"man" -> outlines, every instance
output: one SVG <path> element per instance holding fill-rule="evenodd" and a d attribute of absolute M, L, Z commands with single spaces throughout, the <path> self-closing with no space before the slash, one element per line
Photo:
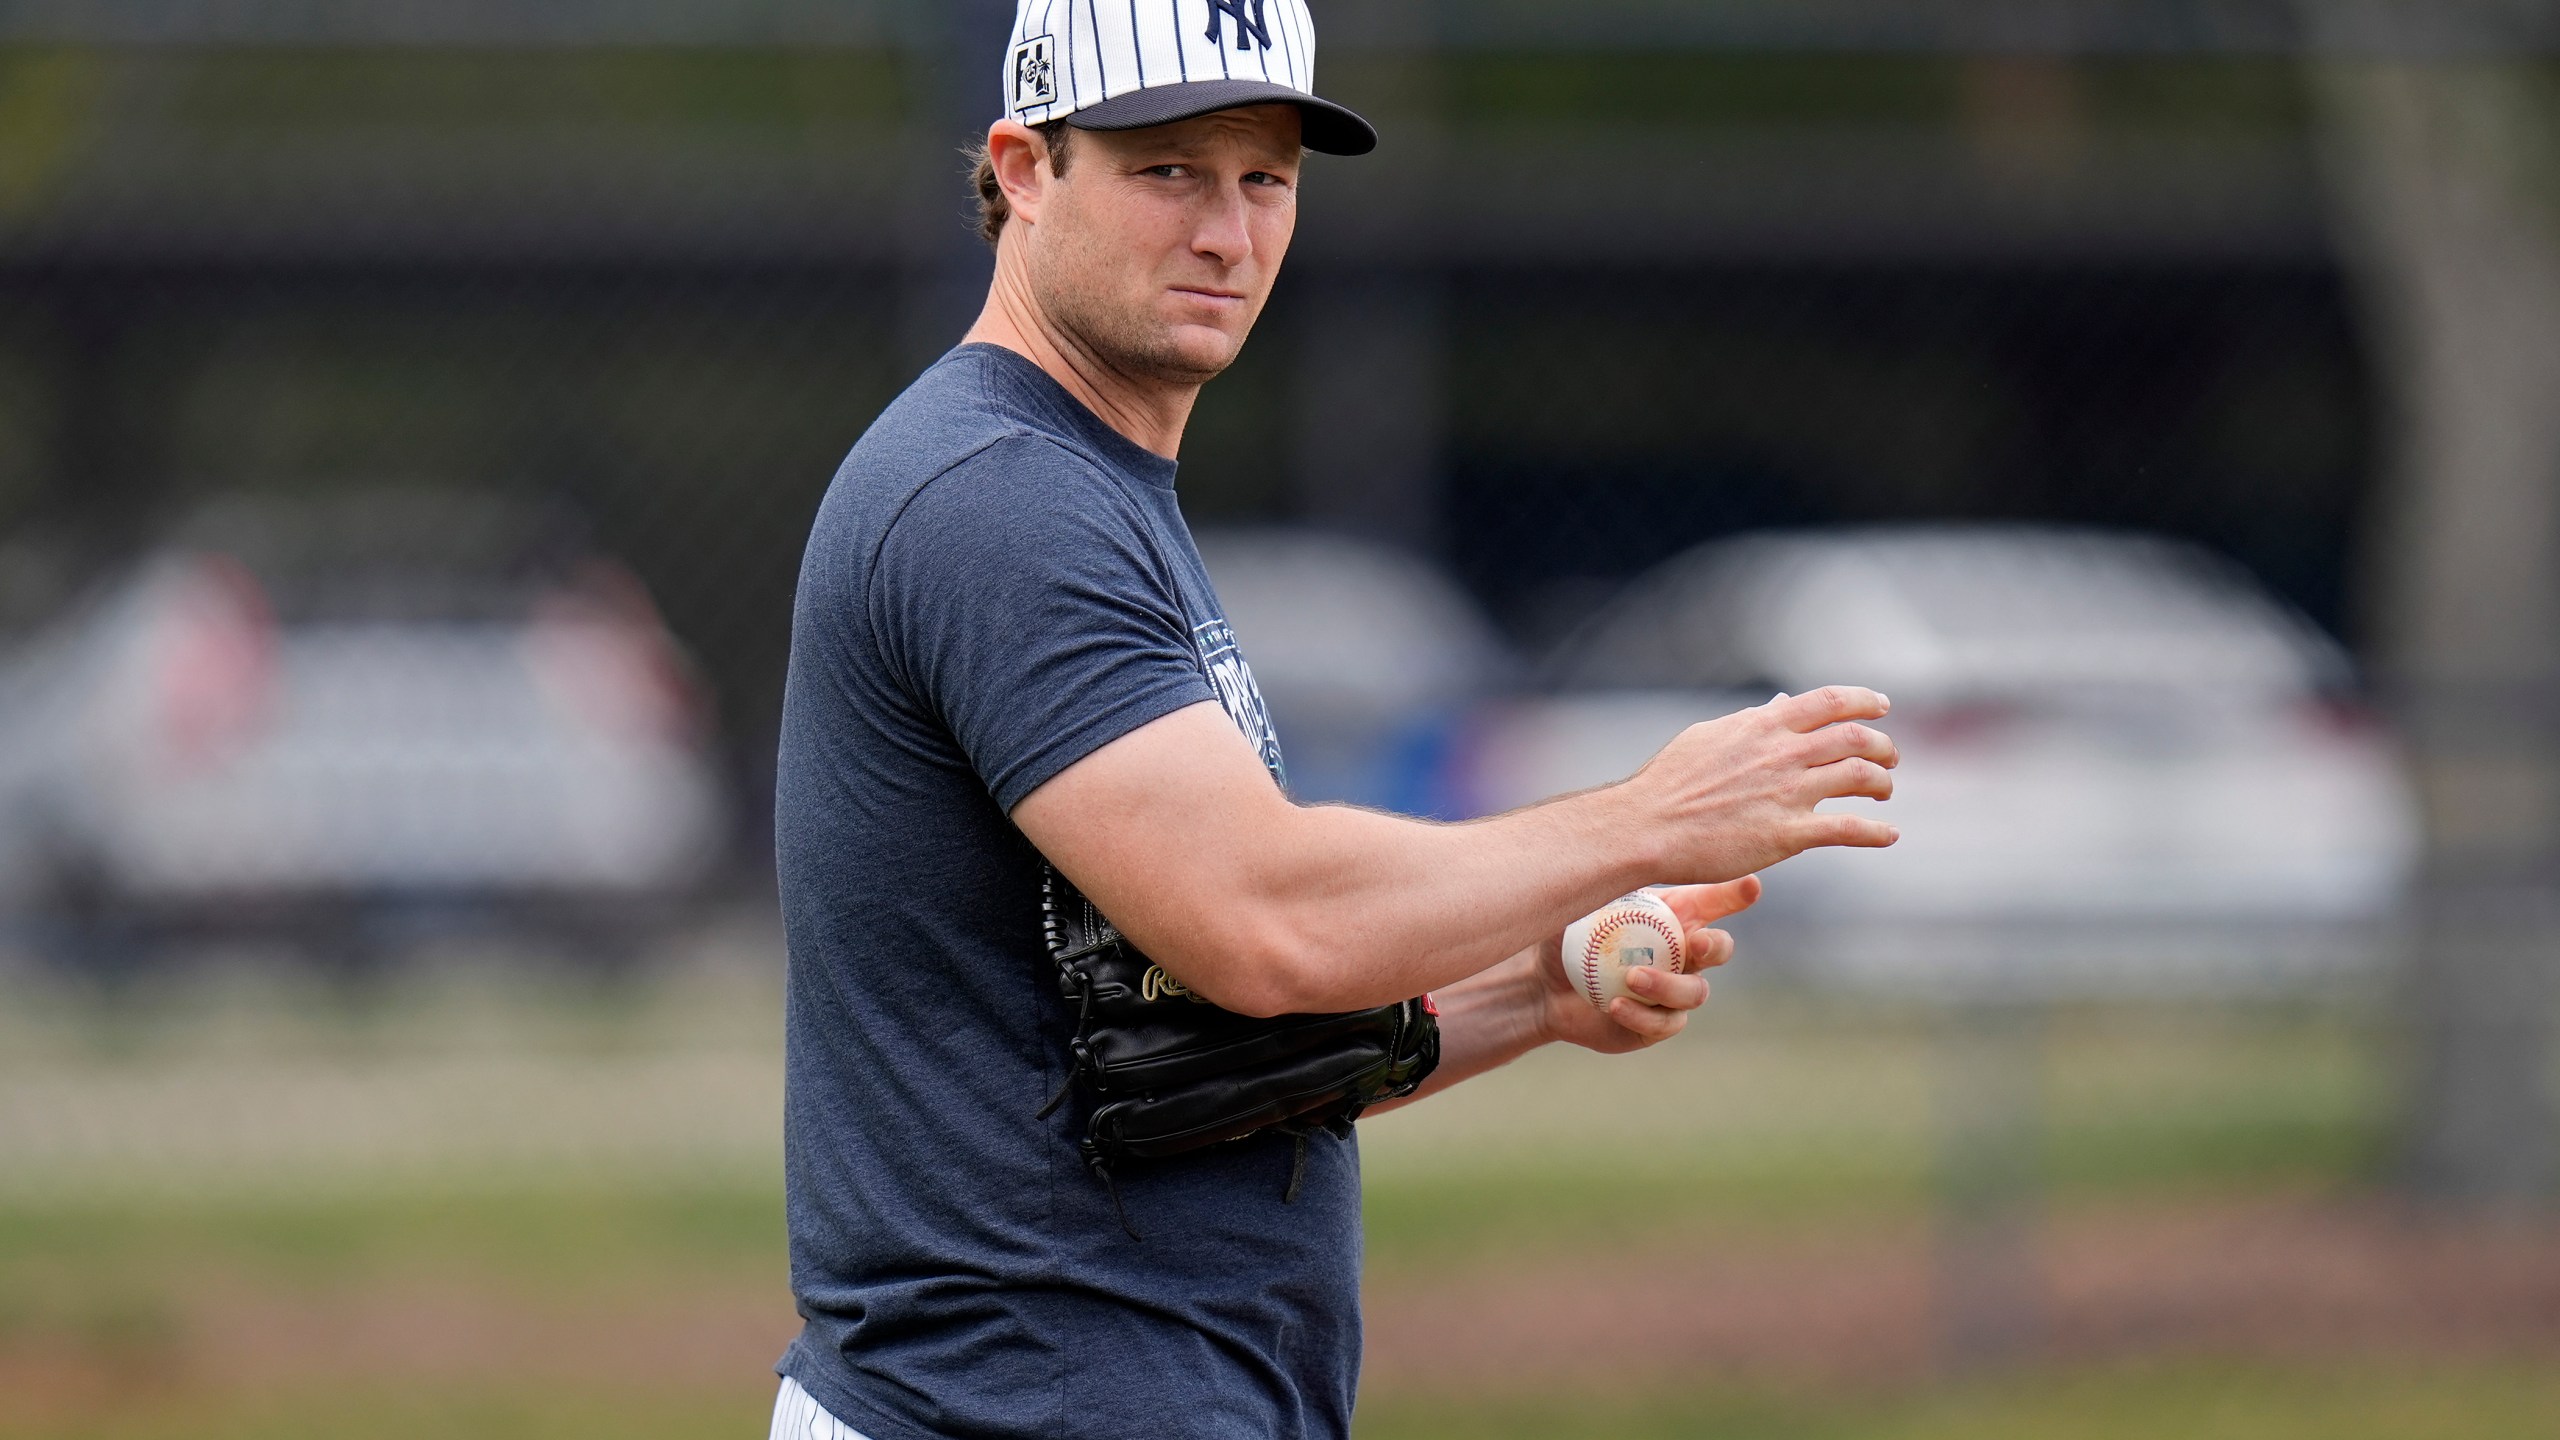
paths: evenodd
<path fill-rule="evenodd" d="M 1755 899 L 1758 871 L 1808 846 L 1891 844 L 1880 821 L 1813 810 L 1827 797 L 1889 795 L 1892 743 L 1865 725 L 1886 702 L 1854 687 L 1798 696 L 1690 728 L 1625 783 L 1463 826 L 1291 803 L 1278 781 L 1279 749 L 1176 505 L 1175 456 L 1198 389 L 1233 361 L 1269 294 L 1293 233 L 1302 148 L 1357 155 L 1375 143 L 1367 122 L 1311 92 L 1312 28 L 1302 0 L 1024 0 L 1005 67 L 1007 117 L 989 128 L 979 182 L 997 265 L 985 311 L 968 337 L 885 412 L 846 460 L 815 523 L 799 589 L 781 757 L 776 838 L 790 953 L 786 1143 L 794 1289 L 806 1327 L 782 1360 L 776 1436 L 1342 1437 L 1349 1430 L 1359 1352 L 1360 1180 L 1350 1128 L 1275 1127 L 1093 1178 L 1079 1149 L 1092 1099 L 1043 1110 L 1084 1058 L 1043 927 L 1051 865 L 1162 970 L 1170 1004 L 1207 1003 L 1231 1020 L 1361 1011 L 1436 993 L 1442 1058 L 1424 1094 L 1556 1041 L 1616 1053 L 1671 1037 L 1707 995 L 1702 977 L 1641 971 L 1637 995 L 1598 1012 L 1565 984 L 1555 950 L 1567 922 L 1640 885 L 1664 884 L 1706 966 L 1731 953 L 1712 923 Z"/>

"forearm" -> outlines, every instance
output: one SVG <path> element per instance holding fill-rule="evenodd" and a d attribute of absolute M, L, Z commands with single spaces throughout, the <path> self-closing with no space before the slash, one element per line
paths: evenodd
<path fill-rule="evenodd" d="M 1416 1094 L 1373 1107 L 1367 1114 L 1383 1114 L 1503 1066 L 1550 1041 L 1539 1021 L 1545 1012 L 1543 988 L 1535 971 L 1536 951 L 1528 951 L 1432 994 L 1439 1013 L 1442 1058 Z"/>
<path fill-rule="evenodd" d="M 1689 727 L 1630 780 L 1487 820 L 1448 826 L 1337 806 L 1294 806 L 1218 706 L 1205 701 L 1157 719 L 1088 755 L 1020 800 L 1012 814 L 1025 833 L 1133 941 L 1197 994 L 1235 1012 L 1264 1015 L 1360 1009 L 1442 989 L 1558 935 L 1570 921 L 1640 884 L 1730 882 L 1814 844 L 1890 844 L 1892 830 L 1866 817 L 1811 813 L 1820 799 L 1889 793 L 1890 740 L 1839 720 L 1883 711 L 1871 693 L 1827 690 Z"/>
<path fill-rule="evenodd" d="M 1453 986 L 1560 932 L 1571 920 L 1653 878 L 1625 795 L 1597 790 L 1484 821 L 1447 826 L 1336 806 L 1297 809 L 1249 859 L 1237 910 L 1257 929 L 1276 994 L 1251 996 L 1260 1008 L 1307 1011 L 1359 1009 Z"/>

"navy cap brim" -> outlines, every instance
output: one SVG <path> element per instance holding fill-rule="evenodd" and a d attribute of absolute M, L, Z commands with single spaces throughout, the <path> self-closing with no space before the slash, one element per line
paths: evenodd
<path fill-rule="evenodd" d="M 1273 103 L 1293 104 L 1301 110 L 1304 121 L 1301 141 L 1308 150 L 1353 157 L 1374 151 L 1379 140 L 1373 125 L 1350 109 L 1281 84 L 1261 80 L 1213 79 L 1144 88 L 1080 109 L 1063 118 L 1079 129 L 1106 131 L 1133 130 L 1168 124 L 1223 110 Z"/>

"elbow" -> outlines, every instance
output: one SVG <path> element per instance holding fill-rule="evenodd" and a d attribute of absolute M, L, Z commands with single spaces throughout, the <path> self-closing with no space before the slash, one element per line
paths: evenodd
<path fill-rule="evenodd" d="M 1203 997 L 1230 1011 L 1258 1019 L 1326 1010 L 1314 945 L 1276 925 L 1254 925 L 1244 933 L 1229 937 L 1213 992 L 1204 988 Z"/>

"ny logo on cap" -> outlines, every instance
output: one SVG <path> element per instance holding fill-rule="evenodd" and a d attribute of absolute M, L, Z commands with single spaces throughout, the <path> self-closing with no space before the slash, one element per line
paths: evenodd
<path fill-rule="evenodd" d="M 1056 98 L 1052 37 L 1044 35 L 1025 42 L 1015 49 L 1012 70 L 1013 107 L 1018 110 L 1053 104 Z"/>
<path fill-rule="evenodd" d="M 1246 13 L 1247 0 L 1210 0 L 1210 24 L 1205 36 L 1214 44 L 1223 44 L 1223 18 L 1232 16 L 1238 24 L 1238 47 L 1240 51 L 1249 51 L 1257 40 L 1266 51 L 1272 48 L 1272 41 L 1265 23 L 1265 0 L 1250 0 L 1251 16 Z"/>

